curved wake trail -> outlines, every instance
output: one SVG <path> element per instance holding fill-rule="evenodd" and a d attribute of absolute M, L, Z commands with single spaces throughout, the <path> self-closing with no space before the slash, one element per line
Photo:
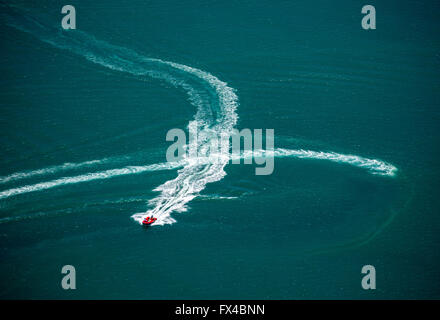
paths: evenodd
<path fill-rule="evenodd" d="M 97 180 L 101 180 L 126 175 L 137 174 L 150 171 L 170 170 L 182 166 L 177 162 L 172 163 L 163 163 L 144 166 L 129 166 L 118 169 L 111 169 L 99 172 L 91 173 L 70 177 L 65 177 L 45 182 L 14 188 L 0 192 L 0 199 L 3 199 L 18 195 L 32 192 L 45 190 L 61 186 Z"/>
<path fill-rule="evenodd" d="M 110 160 L 104 157 L 104 159 L 87 161 L 79 163 L 65 163 L 61 165 L 51 166 L 46 168 L 28 171 L 14 173 L 7 176 L 0 177 L 0 184 L 5 184 L 5 183 L 17 181 L 30 178 L 37 176 L 42 176 L 51 174 L 55 174 L 61 172 L 88 167 L 90 167 L 101 164 L 106 163 Z"/>
<path fill-rule="evenodd" d="M 308 159 L 325 160 L 337 163 L 348 164 L 357 167 L 367 169 L 372 174 L 388 176 L 393 176 L 397 173 L 397 168 L 391 164 L 380 160 L 365 158 L 360 156 L 343 154 L 332 152 L 314 151 L 310 150 L 298 149 L 297 150 L 293 149 L 278 148 L 273 151 L 262 151 L 254 152 L 253 157 L 263 156 L 286 157 L 293 157 L 303 159 Z"/>
<path fill-rule="evenodd" d="M 222 137 L 231 135 L 237 122 L 238 98 L 233 89 L 224 82 L 207 72 L 181 64 L 147 57 L 129 49 L 109 44 L 77 30 L 67 32 L 59 28 L 45 25 L 21 9 L 6 6 L 2 16 L 7 25 L 32 35 L 40 40 L 53 46 L 76 54 L 93 63 L 112 70 L 129 74 L 138 78 L 150 77 L 167 82 L 185 91 L 191 104 L 195 106 L 197 110 L 193 120 L 187 125 L 198 131 L 198 140 L 192 144 L 198 155 L 197 159 L 187 158 L 180 162 L 155 164 L 144 166 L 130 166 L 119 169 L 113 169 L 71 177 L 64 177 L 50 181 L 11 189 L 0 192 L 0 200 L 25 193 L 44 190 L 60 186 L 150 171 L 175 169 L 180 168 L 175 179 L 166 182 L 155 189 L 159 194 L 149 201 L 150 209 L 146 212 L 135 214 L 131 217 L 140 223 L 146 216 L 153 215 L 157 218 L 156 225 L 170 224 L 176 222 L 170 215 L 174 212 L 182 212 L 187 210 L 186 204 L 193 199 L 204 189 L 207 184 L 221 180 L 226 175 L 224 168 L 230 160 L 228 149 L 222 154 L 214 154 L 210 152 L 211 138 L 220 141 Z M 344 163 L 366 168 L 372 173 L 392 176 L 396 169 L 392 166 L 380 161 L 349 155 L 302 150 L 276 149 L 272 154 L 277 157 L 289 157 L 321 159 Z M 26 177 L 59 172 L 68 168 L 61 167 L 38 170 L 27 174 L 19 173 L 1 178 L 4 182 L 18 180 Z M 262 151 L 251 155 L 247 154 L 243 156 L 267 156 L 268 152 Z"/>
<path fill-rule="evenodd" d="M 85 58 L 89 61 L 107 68 L 140 77 L 146 76 L 163 80 L 177 87 L 183 88 L 187 94 L 191 103 L 198 109 L 192 124 L 199 133 L 196 149 L 201 156 L 209 156 L 209 146 L 214 133 L 219 136 L 231 133 L 237 121 L 236 109 L 238 99 L 233 89 L 214 76 L 204 71 L 180 64 L 146 57 L 126 48 L 115 46 L 99 40 L 80 31 L 69 32 L 45 25 L 21 9 L 7 7 L 6 12 L 1 15 L 8 25 L 36 37 L 40 40 L 57 48 L 67 50 Z M 176 221 L 170 217 L 171 212 L 178 211 L 184 211 L 186 203 L 194 198 L 198 192 L 204 189 L 207 183 L 218 181 L 225 175 L 224 168 L 228 161 L 226 157 L 214 164 L 210 163 L 201 163 L 197 165 L 188 165 L 179 170 L 176 178 L 156 188 L 161 193 L 149 203 L 153 208 L 144 213 L 132 215 L 134 219 L 141 222 L 144 216 L 154 214 L 158 219 L 156 224 L 163 224 L 172 223 Z M 0 194 L 3 198 L 25 192 L 30 192 L 50 188 L 64 184 L 80 182 L 88 179 L 89 175 L 85 175 L 74 178 L 64 178 L 31 186 L 26 186 L 5 191 Z M 107 170 L 105 174 L 96 173 L 92 175 L 91 180 L 104 179 L 109 175 Z"/>
<path fill-rule="evenodd" d="M 0 199 L 3 199 L 22 194 L 49 189 L 66 185 L 106 179 L 126 175 L 138 174 L 146 172 L 168 170 L 172 170 L 180 168 L 186 168 L 195 171 L 198 166 L 205 166 L 218 161 L 218 157 L 223 158 L 223 155 L 212 155 L 208 157 L 199 157 L 195 159 L 187 158 L 177 162 L 170 162 L 154 164 L 143 166 L 127 166 L 123 168 L 107 170 L 69 177 L 64 177 L 50 181 L 25 186 L 11 189 L 0 192 Z M 240 159 L 256 157 L 276 157 L 278 158 L 291 157 L 302 159 L 306 159 L 325 160 L 337 163 L 350 165 L 368 170 L 372 174 L 387 176 L 393 177 L 397 171 L 396 167 L 388 163 L 375 159 L 371 159 L 353 155 L 348 155 L 331 152 L 325 152 L 297 149 L 292 149 L 278 148 L 273 151 L 262 150 L 244 153 L 243 155 L 238 156 Z M 186 176 L 186 185 L 192 186 L 198 183 L 196 179 L 202 179 L 207 178 L 195 174 L 194 178 Z M 236 156 L 230 156 L 225 159 L 227 163 L 231 160 L 236 158 Z M 174 197 L 176 189 L 172 189 L 168 194 Z M 167 189 L 164 186 L 170 187 L 168 182 L 158 188 Z M 197 190 L 194 186 L 191 191 Z M 202 173 L 206 176 L 206 171 Z"/>

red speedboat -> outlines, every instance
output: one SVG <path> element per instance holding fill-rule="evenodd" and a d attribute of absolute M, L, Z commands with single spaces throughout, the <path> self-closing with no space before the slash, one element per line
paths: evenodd
<path fill-rule="evenodd" d="M 150 217 L 143 218 L 145 219 L 142 221 L 142 225 L 147 226 L 151 225 L 153 223 L 158 219 L 156 218 L 155 218 L 152 216 Z"/>

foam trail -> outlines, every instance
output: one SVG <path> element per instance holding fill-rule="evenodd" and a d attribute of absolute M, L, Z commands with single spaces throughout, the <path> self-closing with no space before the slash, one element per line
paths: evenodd
<path fill-rule="evenodd" d="M 67 50 L 80 56 L 93 63 L 112 70 L 130 74 L 141 79 L 146 76 L 165 81 L 183 90 L 187 93 L 189 100 L 197 109 L 196 115 L 189 125 L 198 131 L 198 140 L 189 144 L 197 151 L 199 157 L 210 159 L 214 156 L 210 151 L 211 139 L 221 140 L 222 136 L 231 134 L 236 124 L 238 116 L 235 112 L 238 106 L 238 98 L 232 88 L 214 76 L 204 71 L 177 63 L 147 57 L 126 48 L 115 46 L 99 40 L 78 30 L 65 32 L 58 27 L 52 27 L 45 25 L 26 13 L 21 9 L 7 7 L 2 16 L 8 25 L 33 35 L 42 41 L 60 49 Z M 205 187 L 209 183 L 221 180 L 226 175 L 224 168 L 229 160 L 228 154 L 224 153 L 219 155 L 215 155 L 216 161 L 202 161 L 188 158 L 178 173 L 176 178 L 166 182 L 155 189 L 160 194 L 149 201 L 150 208 L 147 212 L 135 214 L 132 218 L 141 223 L 144 217 L 152 214 L 158 219 L 154 224 L 161 225 L 176 222 L 170 215 L 174 212 L 181 212 L 187 210 L 186 204 L 198 195 Z M 149 170 L 144 167 L 128 167 L 121 169 L 116 169 L 74 177 L 64 178 L 29 186 L 7 190 L 0 193 L 0 199 L 14 195 L 51 188 L 62 185 L 107 178 L 119 175 L 137 173 Z M 359 157 L 317 152 L 300 151 L 288 152 L 284 150 L 277 156 L 293 156 L 307 158 L 316 158 L 349 163 L 353 165 L 375 168 L 376 172 L 380 172 L 381 165 Z"/>
<path fill-rule="evenodd" d="M 397 168 L 391 164 L 377 159 L 371 159 L 355 155 L 335 153 L 336 152 L 328 152 L 298 149 L 297 150 L 293 149 L 278 148 L 273 151 L 267 151 L 261 150 L 253 153 L 254 157 L 264 156 L 285 157 L 293 157 L 303 159 L 310 159 L 325 160 L 333 162 L 347 164 L 361 168 L 367 169 L 372 174 L 388 176 L 393 176 L 397 173 Z"/>
<path fill-rule="evenodd" d="M 13 181 L 18 181 L 24 179 L 31 178 L 37 176 L 47 175 L 50 174 L 54 174 L 65 171 L 83 168 L 101 164 L 106 163 L 111 160 L 107 158 L 103 158 L 105 159 L 87 161 L 79 163 L 65 163 L 61 165 L 50 166 L 50 167 L 34 170 L 13 173 L 7 176 L 0 177 L 0 184 L 7 183 Z"/>
<path fill-rule="evenodd" d="M 278 148 L 273 151 L 262 150 L 246 152 L 241 155 L 226 156 L 222 154 L 212 154 L 208 157 L 185 158 L 181 161 L 177 162 L 160 163 L 143 166 L 129 166 L 117 169 L 113 169 L 70 177 L 64 177 L 59 179 L 11 189 L 0 192 L 0 199 L 4 199 L 10 197 L 26 193 L 45 190 L 66 185 L 106 179 L 124 175 L 137 174 L 149 171 L 171 170 L 179 168 L 190 168 L 195 170 L 197 166 L 205 166 L 209 164 L 213 165 L 217 162 L 227 161 L 238 158 L 242 159 L 256 157 L 276 157 L 280 158 L 287 157 L 293 157 L 303 159 L 311 159 L 324 160 L 351 165 L 368 170 L 370 173 L 387 176 L 394 176 L 397 171 L 396 167 L 388 163 L 375 159 L 371 159 L 353 155 L 349 155 L 332 152 L 313 151 L 311 150 Z M 166 182 L 161 188 L 165 186 L 169 187 Z M 175 190 L 170 190 L 172 194 Z"/>
<path fill-rule="evenodd" d="M 99 180 L 107 179 L 119 176 L 143 173 L 143 172 L 152 171 L 170 170 L 182 166 L 182 164 L 178 162 L 171 162 L 169 163 L 162 163 L 143 166 L 129 166 L 117 169 L 111 169 L 99 172 L 90 173 L 71 177 L 65 177 L 45 182 L 14 188 L 0 192 L 0 199 L 3 199 L 27 193 L 45 190 L 53 188 L 67 185 Z"/>
<path fill-rule="evenodd" d="M 189 100 L 197 109 L 192 125 L 196 127 L 200 137 L 194 146 L 202 156 L 209 156 L 209 141 L 212 133 L 219 135 L 230 133 L 236 124 L 237 118 L 235 111 L 238 105 L 234 90 L 214 76 L 204 71 L 180 64 L 163 60 L 148 58 L 129 49 L 112 45 L 88 35 L 78 30 L 74 32 L 66 32 L 58 27 L 53 27 L 45 25 L 33 16 L 26 13 L 23 9 L 13 8 L 9 6 L 1 15 L 8 25 L 36 37 L 40 40 L 57 48 L 67 50 L 85 58 L 91 62 L 115 71 L 124 72 L 140 78 L 146 76 L 163 80 L 177 87 L 182 88 L 187 93 Z M 157 224 L 171 223 L 175 221 L 169 216 L 173 211 L 186 211 L 185 204 L 196 196 L 208 183 L 220 180 L 226 174 L 223 169 L 229 160 L 225 159 L 214 164 L 206 163 L 195 165 L 190 164 L 179 170 L 176 178 L 156 188 L 161 193 L 148 203 L 154 208 L 143 214 L 133 216 L 134 220 L 142 221 L 143 217 L 153 212 L 158 219 Z M 48 185 L 43 183 L 32 187 L 31 190 L 38 190 L 48 187 L 76 181 L 67 178 L 60 181 L 52 181 Z M 25 191 L 27 189 L 16 189 L 14 193 Z M 8 195 L 2 192 L 4 198 Z"/>

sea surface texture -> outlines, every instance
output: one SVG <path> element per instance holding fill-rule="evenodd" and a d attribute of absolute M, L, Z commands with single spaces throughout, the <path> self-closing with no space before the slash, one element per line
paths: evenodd
<path fill-rule="evenodd" d="M 1 1 L 0 5 L 0 155 L 0 299 L 440 299 L 440 202 L 439 198 L 440 52 L 439 1 L 378 1 L 371 4 L 356 0 L 326 1 L 200 1 L 54 1 Z M 259 148 L 236 156 L 211 150 L 212 139 L 243 129 L 274 129 L 274 150 Z M 189 140 L 185 148 L 198 151 L 174 162 L 166 161 L 166 151 L 173 141 L 166 141 L 167 132 L 174 128 L 198 131 L 198 140 Z M 61 29 L 61 8 L 68 3 L 76 8 L 76 30 Z M 361 29 L 362 8 L 366 3 L 376 7 L 376 30 Z M 69 264 L 76 268 L 76 290 L 63 290 L 61 268 Z M 373 265 L 376 270 L 376 290 L 362 290 L 362 266 Z M 269 175 L 256 175 L 257 161 L 274 158 L 274 172 Z M 141 225 L 143 218 L 153 215 L 159 219 L 147 229 Z"/>

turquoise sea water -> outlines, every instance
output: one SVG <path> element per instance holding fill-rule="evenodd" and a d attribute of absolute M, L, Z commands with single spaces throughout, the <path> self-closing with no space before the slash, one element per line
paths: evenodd
<path fill-rule="evenodd" d="M 0 177 L 0 297 L 33 299 L 110 298 L 153 299 L 308 299 L 439 298 L 439 169 L 439 22 L 437 18 L 438 2 L 394 1 L 372 3 L 377 9 L 377 30 L 367 32 L 360 27 L 362 1 L 113 1 L 102 2 L 72 1 L 77 11 L 77 30 L 62 31 L 60 26 L 62 1 L 15 1 L 1 6 Z M 166 163 L 166 132 L 172 128 L 185 129 L 193 119 L 203 128 L 221 132 L 236 128 L 274 128 L 276 156 L 273 175 L 255 176 L 255 165 L 175 166 Z M 61 288 L 61 266 L 72 264 L 77 270 L 77 290 L 66 291 Z M 368 264 L 376 266 L 377 290 L 365 292 L 361 286 L 361 267 Z M 164 224 L 146 230 L 131 218 L 134 213 L 155 212 Z"/>

